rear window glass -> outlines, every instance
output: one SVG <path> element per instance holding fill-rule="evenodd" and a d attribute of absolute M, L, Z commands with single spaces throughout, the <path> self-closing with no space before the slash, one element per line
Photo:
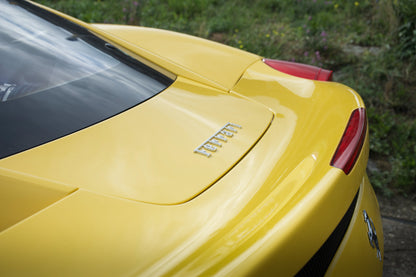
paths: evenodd
<path fill-rule="evenodd" d="M 173 80 L 125 54 L 105 41 L 97 37 L 86 29 L 56 15 L 25 1 L 8 1 L 0 0 L 0 76 L 0 124 L 1 128 L 0 145 L 0 159 L 69 134 L 97 123 L 133 107 L 162 91 L 171 84 Z"/>

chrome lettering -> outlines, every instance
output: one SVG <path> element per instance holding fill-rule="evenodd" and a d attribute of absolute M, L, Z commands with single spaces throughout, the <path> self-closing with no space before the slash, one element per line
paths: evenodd
<path fill-rule="evenodd" d="M 225 129 L 227 129 L 227 130 L 232 132 L 237 133 L 237 130 L 235 129 L 231 126 L 226 126 Z"/>
<path fill-rule="evenodd" d="M 234 136 L 234 134 L 237 134 L 238 132 L 236 128 L 242 129 L 242 126 L 232 123 L 226 123 L 222 128 L 209 138 L 203 143 L 194 150 L 194 153 L 198 153 L 207 157 L 209 157 L 212 155 L 208 152 L 204 150 L 207 150 L 213 152 L 217 152 L 217 147 L 215 146 L 222 147 L 222 143 L 224 143 L 228 141 L 226 137 L 230 138 Z"/>
<path fill-rule="evenodd" d="M 216 147 L 209 144 L 204 144 L 203 147 L 204 148 L 207 150 L 214 152 L 218 149 Z"/>
<path fill-rule="evenodd" d="M 227 142 L 227 139 L 223 136 L 219 134 L 218 134 L 214 136 L 216 137 L 214 138 L 216 138 L 225 142 Z"/>
<path fill-rule="evenodd" d="M 221 133 L 229 137 L 232 137 L 233 135 L 234 134 L 230 132 L 225 130 L 221 130 Z"/>
<path fill-rule="evenodd" d="M 211 155 L 211 154 L 202 149 L 200 149 L 198 148 L 193 151 L 196 153 L 198 153 L 203 155 L 207 157 L 210 157 Z"/>
<path fill-rule="evenodd" d="M 209 140 L 209 143 L 213 144 L 217 146 L 221 147 L 222 145 L 219 141 L 213 138 Z"/>
<path fill-rule="evenodd" d="M 237 124 L 232 123 L 228 123 L 228 126 L 231 126 L 236 127 L 240 129 L 243 127 Z"/>

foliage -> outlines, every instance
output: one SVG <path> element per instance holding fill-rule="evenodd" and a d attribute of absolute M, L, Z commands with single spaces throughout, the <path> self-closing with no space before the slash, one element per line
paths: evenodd
<path fill-rule="evenodd" d="M 410 58 L 413 62 L 416 61 L 416 2 L 413 0 L 403 0 L 401 1 L 396 1 L 396 8 L 400 25 L 397 32 L 398 36 L 398 57 L 402 60 Z"/>
<path fill-rule="evenodd" d="M 40 2 L 88 22 L 100 22 L 137 24 L 183 32 L 211 39 L 267 57 L 301 62 L 329 68 L 335 70 L 335 80 L 344 83 L 357 90 L 365 100 L 368 110 L 370 133 L 370 178 L 377 189 L 387 194 L 396 193 L 410 193 L 416 191 L 416 76 L 415 72 L 416 58 L 416 0 L 362 0 L 358 1 L 290 0 L 231 0 L 227 1 L 213 0 L 121 0 L 38 0 Z"/>

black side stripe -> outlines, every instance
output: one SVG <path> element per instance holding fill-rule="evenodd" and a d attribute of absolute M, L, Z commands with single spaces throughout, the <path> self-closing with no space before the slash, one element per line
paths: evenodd
<path fill-rule="evenodd" d="M 307 263 L 295 276 L 299 277 L 308 276 L 324 276 L 327 270 L 343 239 L 348 228 L 355 209 L 359 192 L 359 190 L 353 200 L 347 211 L 333 232 L 326 241 L 321 247 Z"/>

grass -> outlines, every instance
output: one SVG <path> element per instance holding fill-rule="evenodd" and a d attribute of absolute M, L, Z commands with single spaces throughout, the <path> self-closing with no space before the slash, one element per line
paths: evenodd
<path fill-rule="evenodd" d="M 174 30 L 214 40 L 267 57 L 306 63 L 329 68 L 335 71 L 334 80 L 348 85 L 358 91 L 366 103 L 368 111 L 371 141 L 370 146 L 370 164 L 368 171 L 373 184 L 378 191 L 388 195 L 399 193 L 407 194 L 416 192 L 416 76 L 415 72 L 416 56 L 416 2 L 412 0 L 371 0 L 349 1 L 297 0 L 233 0 L 226 1 L 214 0 L 120 0 L 38 0 L 42 3 L 88 22 L 98 22 L 132 24 Z"/>

